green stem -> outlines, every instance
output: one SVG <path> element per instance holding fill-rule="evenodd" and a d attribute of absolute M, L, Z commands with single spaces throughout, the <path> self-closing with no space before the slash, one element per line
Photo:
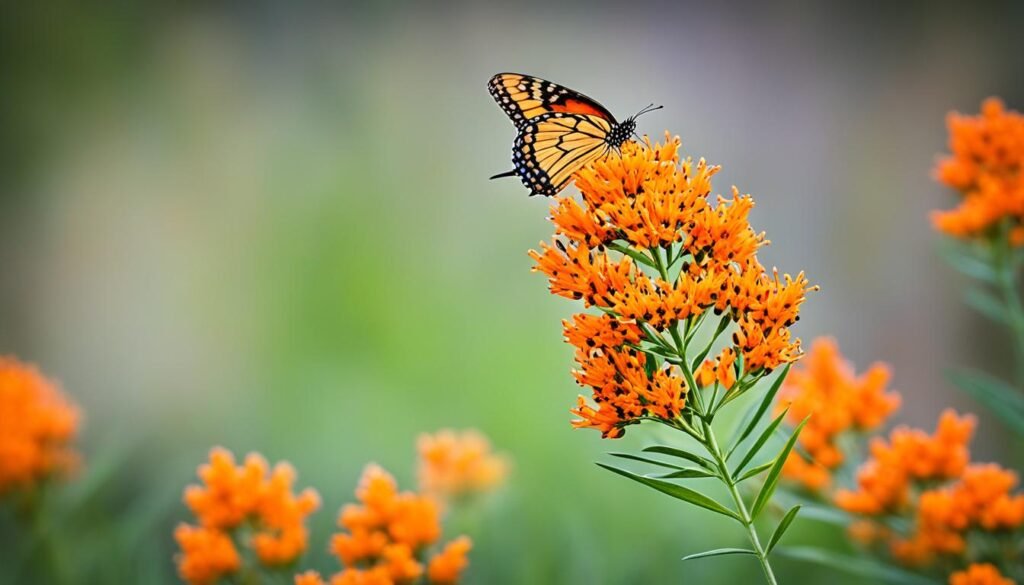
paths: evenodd
<path fill-rule="evenodd" d="M 761 543 L 753 521 L 722 453 L 710 423 L 702 419 L 705 441 L 705 447 L 714 459 L 719 469 L 723 483 L 725 483 L 732 498 L 736 505 L 742 523 L 746 529 L 754 551 L 759 560 L 767 582 L 771 585 L 777 585 L 777 581 L 769 562 L 767 554 Z"/>
<path fill-rule="evenodd" d="M 1009 325 L 1013 336 L 1017 353 L 1016 366 L 1017 383 L 1024 383 L 1024 307 L 1021 302 L 1017 281 L 1017 268 L 1014 256 L 1013 246 L 1009 241 L 1007 230 L 1002 231 L 995 253 L 995 264 L 997 279 L 996 283 L 1008 312 Z"/>

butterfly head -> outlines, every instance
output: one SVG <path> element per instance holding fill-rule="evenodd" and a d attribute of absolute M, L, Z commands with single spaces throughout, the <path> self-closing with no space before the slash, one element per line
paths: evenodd
<path fill-rule="evenodd" d="M 636 133 L 637 124 L 635 119 L 646 113 L 660 109 L 664 106 L 660 105 L 656 106 L 652 103 L 644 108 L 634 115 L 626 119 L 611 130 L 608 136 L 608 142 L 617 148 L 632 136 L 637 136 L 639 141 L 639 137 Z"/>

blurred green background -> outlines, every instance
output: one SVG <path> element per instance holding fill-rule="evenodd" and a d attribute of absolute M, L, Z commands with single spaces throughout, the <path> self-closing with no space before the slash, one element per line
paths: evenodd
<path fill-rule="evenodd" d="M 335 569 L 324 548 L 338 508 L 349 499 L 363 464 L 376 460 L 412 487 L 415 437 L 442 427 L 478 427 L 515 460 L 514 476 L 481 521 L 467 583 L 744 583 L 758 580 L 757 563 L 732 557 L 681 564 L 683 554 L 743 542 L 736 527 L 603 472 L 591 463 L 605 452 L 636 449 L 652 441 L 657 430 L 635 429 L 615 443 L 568 427 L 576 392 L 559 322 L 578 307 L 548 294 L 525 252 L 550 235 L 546 200 L 528 197 L 516 180 L 488 182 L 486 176 L 508 169 L 513 128 L 485 91 L 485 81 L 496 71 L 524 71 L 580 89 L 624 117 L 653 101 L 666 108 L 640 119 L 641 132 L 681 134 L 685 153 L 723 165 L 717 189 L 735 184 L 758 200 L 751 222 L 774 242 L 761 259 L 790 273 L 805 269 L 822 290 L 810 298 L 797 331 L 805 339 L 830 333 L 861 368 L 878 359 L 893 362 L 905 421 L 931 428 L 943 405 L 977 409 L 948 385 L 943 371 L 961 363 L 1004 372 L 1009 354 L 1002 331 L 960 305 L 964 282 L 939 260 L 926 213 L 954 201 L 928 174 L 945 141 L 944 115 L 952 108 L 974 113 L 986 95 L 1024 108 L 1024 5 L 1018 2 L 850 4 L 514 3 L 239 3 L 119 2 L 84 4 L 56 1 L 4 6 L 0 35 L 0 350 L 40 364 L 84 407 L 86 472 L 64 497 L 76 542 L 67 543 L 70 571 L 82 583 L 174 583 L 172 527 L 188 517 L 179 496 L 212 444 L 289 460 L 325 500 L 313 521 L 314 544 L 306 565 Z M 1001 426 L 981 424 L 974 452 L 981 458 L 1007 458 Z M 779 560 L 782 581 L 816 583 L 835 574 Z M 786 538 L 793 542 L 839 540 L 837 533 L 804 520 Z"/>

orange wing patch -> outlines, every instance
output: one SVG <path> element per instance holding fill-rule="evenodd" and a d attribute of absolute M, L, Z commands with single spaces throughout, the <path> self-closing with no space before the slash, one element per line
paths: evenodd
<path fill-rule="evenodd" d="M 568 99 L 563 103 L 555 103 L 551 104 L 550 109 L 557 112 L 561 112 L 596 116 L 606 118 L 606 113 L 596 108 L 590 103 L 574 99 Z"/>

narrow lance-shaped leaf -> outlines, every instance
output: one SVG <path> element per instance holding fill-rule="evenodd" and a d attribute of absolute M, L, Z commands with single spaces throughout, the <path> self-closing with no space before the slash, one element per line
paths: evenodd
<path fill-rule="evenodd" d="M 961 371 L 950 375 L 951 380 L 960 388 L 988 408 L 997 416 L 1014 432 L 1020 436 L 1024 436 L 1024 396 L 1015 388 L 1006 383 L 980 372 L 970 371 Z"/>
<path fill-rule="evenodd" d="M 755 442 L 748 451 L 735 470 L 733 475 L 739 475 L 745 467 L 760 450 L 773 434 L 788 412 L 789 408 L 788 405 L 765 429 L 759 436 Z"/>
<path fill-rule="evenodd" d="M 998 275 L 990 263 L 986 259 L 980 258 L 975 250 L 961 243 L 947 240 L 940 248 L 940 254 L 956 269 L 966 275 L 992 284 L 998 280 Z"/>
<path fill-rule="evenodd" d="M 796 505 L 789 510 L 784 516 L 769 539 L 765 552 L 768 554 L 773 550 L 801 509 L 801 505 Z"/>
<path fill-rule="evenodd" d="M 968 290 L 965 296 L 965 302 L 973 308 L 996 323 L 1008 323 L 1008 315 L 1006 305 L 999 299 L 989 292 L 980 288 L 975 287 Z"/>
<path fill-rule="evenodd" d="M 680 458 L 696 463 L 709 470 L 715 471 L 715 465 L 709 460 L 701 456 L 678 449 L 666 446 L 657 445 L 644 448 L 643 451 L 668 455 Z"/>
<path fill-rule="evenodd" d="M 692 361 L 691 370 L 695 372 L 710 352 L 715 342 L 721 334 L 728 326 L 731 321 L 730 315 L 727 312 L 722 318 L 708 343 L 705 347 Z"/>
<path fill-rule="evenodd" d="M 730 449 L 728 453 L 727 458 L 732 455 L 735 450 L 755 429 L 763 416 L 770 406 L 789 373 L 790 366 L 788 363 L 778 375 L 758 406 L 749 412 L 753 412 L 742 431 L 737 437 Z"/>
<path fill-rule="evenodd" d="M 737 479 L 735 483 L 740 483 L 758 475 L 764 472 L 768 469 L 774 464 L 774 460 L 770 460 L 749 470 L 744 474 Z"/>
<path fill-rule="evenodd" d="M 799 435 L 809 418 L 808 415 L 794 430 L 786 444 L 777 457 L 773 465 L 770 469 L 763 485 L 756 498 L 752 508 L 751 517 L 756 519 L 764 508 L 774 492 L 778 482 L 783 466 Z"/>
<path fill-rule="evenodd" d="M 677 471 L 657 476 L 661 479 L 699 479 L 704 478 L 719 477 L 718 474 L 703 469 L 695 468 L 685 468 Z"/>
<path fill-rule="evenodd" d="M 657 460 L 642 457 L 635 455 L 624 453 L 611 452 L 609 455 L 620 458 L 632 460 L 646 463 L 675 470 L 682 470 L 686 468 L 680 466 Z"/>
<path fill-rule="evenodd" d="M 686 561 L 710 557 L 728 555 L 756 555 L 756 552 L 752 550 L 736 548 L 721 548 L 688 555 L 681 560 Z"/>
<path fill-rule="evenodd" d="M 816 563 L 829 568 L 839 570 L 868 579 L 872 583 L 884 582 L 902 585 L 941 585 L 942 582 L 931 579 L 894 566 L 884 564 L 865 558 L 855 557 L 812 547 L 784 547 L 778 549 L 778 553 L 788 558 Z"/>
<path fill-rule="evenodd" d="M 603 464 L 597 463 L 601 467 L 645 485 L 675 498 L 685 501 L 702 508 L 742 521 L 738 514 L 709 497 L 686 487 L 665 481 L 641 476 L 628 471 Z"/>

